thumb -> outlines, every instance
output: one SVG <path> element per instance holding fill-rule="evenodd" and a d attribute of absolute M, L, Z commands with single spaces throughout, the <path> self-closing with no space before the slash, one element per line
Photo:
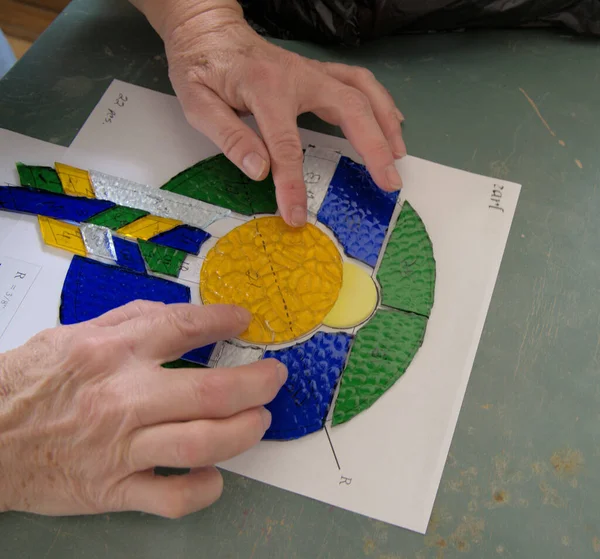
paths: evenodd
<path fill-rule="evenodd" d="M 263 142 L 255 132 L 241 120 L 234 110 L 228 105 L 213 91 L 204 85 L 195 84 L 178 93 L 179 99 L 187 119 L 191 126 L 203 133 L 221 149 L 227 158 L 251 179 L 257 181 L 265 179 L 269 173 L 270 163 L 269 153 Z"/>

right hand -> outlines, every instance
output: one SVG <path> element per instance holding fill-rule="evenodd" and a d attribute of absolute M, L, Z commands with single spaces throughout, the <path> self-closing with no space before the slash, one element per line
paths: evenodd
<path fill-rule="evenodd" d="M 276 189 L 278 205 L 283 219 L 291 226 L 303 226 L 307 218 L 307 202 L 303 171 L 303 153 L 297 122 L 297 116 L 310 111 L 329 123 L 340 126 L 346 137 L 364 161 L 374 181 L 385 191 L 399 190 L 403 184 L 393 161 L 406 155 L 401 126 L 402 115 L 389 93 L 368 69 L 333 63 L 324 63 L 297 55 L 268 42 L 251 29 L 244 19 L 242 10 L 235 0 L 132 0 L 145 14 L 164 40 L 171 81 L 189 123 L 207 136 L 222 149 L 226 156 L 252 179 L 263 180 L 271 169 Z M 257 134 L 238 117 L 241 112 L 254 114 L 261 136 Z"/>
<path fill-rule="evenodd" d="M 259 442 L 270 424 L 270 414 L 263 406 L 273 399 L 288 375 L 285 366 L 272 359 L 230 369 L 163 369 L 160 364 L 174 360 L 193 348 L 240 335 L 252 319 L 246 310 L 231 306 L 166 305 L 139 301 L 114 310 L 94 320 L 72 326 L 62 326 L 42 332 L 21 347 L 0 356 L 0 510 L 18 510 L 50 515 L 90 514 L 115 511 L 136 510 L 168 517 L 178 517 L 210 505 L 221 496 L 223 480 L 214 464 L 237 455 Z M 193 468 L 189 475 L 164 477 L 152 474 L 154 466 Z"/>

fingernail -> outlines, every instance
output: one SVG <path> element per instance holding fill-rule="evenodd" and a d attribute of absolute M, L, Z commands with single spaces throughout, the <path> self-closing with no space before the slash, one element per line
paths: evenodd
<path fill-rule="evenodd" d="M 240 307 L 238 306 L 235 310 L 237 316 L 240 322 L 248 324 L 252 319 L 252 313 L 244 307 Z"/>
<path fill-rule="evenodd" d="M 263 407 L 260 410 L 261 415 L 264 428 L 265 432 L 270 426 L 272 421 L 272 415 L 270 411 Z"/>
<path fill-rule="evenodd" d="M 398 120 L 402 123 L 404 122 L 405 118 L 402 112 L 401 111 L 397 109 L 396 111 Z"/>
<path fill-rule="evenodd" d="M 395 159 L 399 159 L 407 155 L 407 152 L 405 144 L 401 137 L 395 137 L 392 141 L 392 149 Z"/>
<path fill-rule="evenodd" d="M 395 165 L 389 165 L 385 170 L 386 177 L 390 190 L 396 191 L 402 189 L 402 181 L 398 172 Z"/>
<path fill-rule="evenodd" d="M 283 385 L 287 381 L 288 375 L 288 369 L 283 363 L 279 362 L 277 364 L 277 371 L 279 378 L 280 384 Z"/>
<path fill-rule="evenodd" d="M 305 225 L 307 220 L 307 214 L 306 209 L 300 206 L 294 206 L 291 211 L 291 222 L 292 226 L 297 227 L 301 227 Z"/>
<path fill-rule="evenodd" d="M 267 167 L 267 163 L 259 154 L 255 152 L 251 152 L 244 157 L 242 162 L 242 166 L 245 172 L 250 178 L 254 180 L 258 180 L 262 178 L 265 174 Z"/>

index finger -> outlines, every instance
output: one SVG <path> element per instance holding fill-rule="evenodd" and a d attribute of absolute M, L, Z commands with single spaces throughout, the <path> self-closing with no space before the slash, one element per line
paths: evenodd
<path fill-rule="evenodd" d="M 213 305 L 201 306 L 190 304 L 172 304 L 164 307 L 164 311 L 137 317 L 118 326 L 120 333 L 137 356 L 155 360 L 158 364 L 180 358 L 184 354 L 196 348 L 205 346 L 218 341 L 236 337 L 246 330 L 251 320 L 251 314 L 245 309 L 231 305 Z"/>
<path fill-rule="evenodd" d="M 279 100 L 267 106 L 258 106 L 253 108 L 254 115 L 270 155 L 272 175 L 276 188 L 278 206 L 282 216 L 288 225 L 300 227 L 306 223 L 307 217 L 307 196 L 303 170 L 303 151 L 296 120 L 297 116 L 295 104 Z"/>

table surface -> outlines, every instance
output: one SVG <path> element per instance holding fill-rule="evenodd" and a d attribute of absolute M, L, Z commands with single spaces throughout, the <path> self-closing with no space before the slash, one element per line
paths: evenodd
<path fill-rule="evenodd" d="M 462 169 L 521 183 L 523 188 L 488 317 L 427 535 L 422 536 L 227 473 L 223 499 L 210 509 L 174 522 L 133 513 L 74 518 L 49 518 L 13 513 L 0 515 L 0 553 L 3 557 L 86 558 L 328 558 L 369 557 L 379 559 L 600 557 L 600 380 L 600 217 L 600 43 L 536 30 L 411 36 L 378 41 L 356 50 L 330 49 L 290 41 L 281 45 L 310 57 L 365 65 L 388 87 L 406 116 L 405 136 L 411 154 Z M 0 126 L 61 145 L 68 145 L 113 78 L 171 93 L 162 45 L 142 17 L 123 0 L 75 0 L 0 85 Z M 301 124 L 326 132 L 338 132 L 308 117 Z"/>

